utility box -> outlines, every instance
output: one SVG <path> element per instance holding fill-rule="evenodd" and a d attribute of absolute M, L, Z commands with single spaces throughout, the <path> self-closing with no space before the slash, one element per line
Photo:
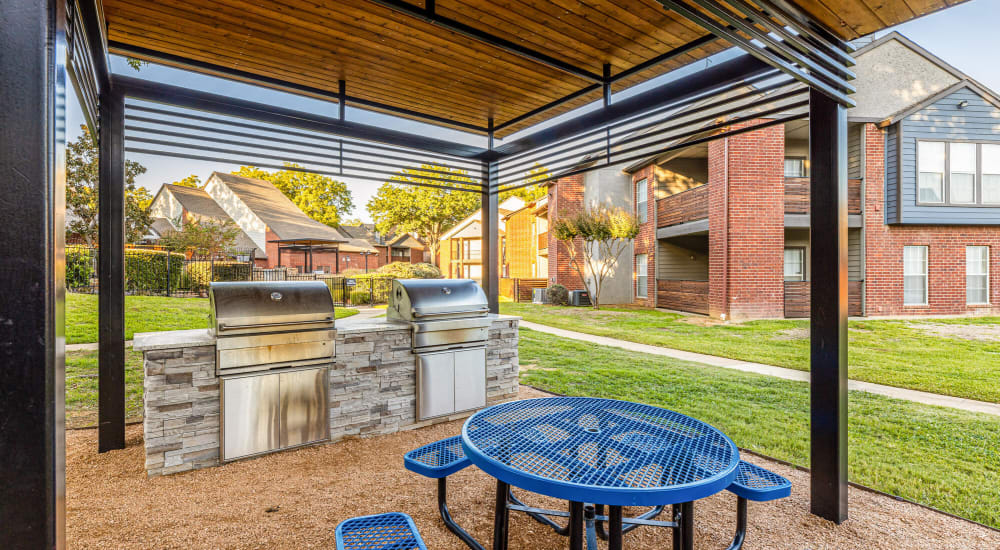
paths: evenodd
<path fill-rule="evenodd" d="M 546 288 L 542 288 L 538 289 L 533 289 L 532 296 L 532 303 L 537 304 L 546 304 L 550 303 L 548 296 L 548 292 Z"/>
<path fill-rule="evenodd" d="M 589 292 L 584 290 L 574 290 L 569 292 L 569 302 L 571 306 L 592 306 L 589 296 Z"/>

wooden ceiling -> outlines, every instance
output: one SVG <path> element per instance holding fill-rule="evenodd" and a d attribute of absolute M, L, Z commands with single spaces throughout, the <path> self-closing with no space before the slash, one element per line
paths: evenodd
<path fill-rule="evenodd" d="M 145 0 L 103 0 L 110 41 L 180 58 L 337 93 L 339 80 L 346 80 L 347 95 L 481 127 L 492 117 L 497 125 L 593 84 L 590 80 L 463 35 L 368 0 L 173 0 L 164 3 Z M 434 13 L 599 75 L 607 62 L 613 75 L 708 34 L 703 29 L 669 11 L 653 0 L 437 0 Z M 959 2 L 955 0 L 792 0 L 847 40 Z M 616 91 L 718 52 L 728 45 L 718 40 L 616 82 Z M 599 98 L 600 89 L 504 129 L 499 135 L 508 134 Z M 423 9 L 423 1 L 412 4 Z"/>

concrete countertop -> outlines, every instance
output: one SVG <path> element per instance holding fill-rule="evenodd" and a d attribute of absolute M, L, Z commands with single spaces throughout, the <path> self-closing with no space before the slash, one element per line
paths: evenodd
<path fill-rule="evenodd" d="M 183 348 L 214 345 L 216 340 L 210 329 L 185 330 L 139 333 L 134 334 L 133 349 L 141 352 L 154 350 Z M 369 332 L 398 331 L 410 331 L 409 325 L 401 323 L 391 322 L 383 318 L 365 319 L 350 323 L 346 318 L 335 323 L 339 335 L 355 334 Z M 489 314 L 490 318 L 496 321 L 520 320 L 520 316 Z"/>

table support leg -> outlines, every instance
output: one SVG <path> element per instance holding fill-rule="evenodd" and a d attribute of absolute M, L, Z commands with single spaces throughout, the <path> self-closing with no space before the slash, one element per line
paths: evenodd
<path fill-rule="evenodd" d="M 508 543 L 509 511 L 507 507 L 507 497 L 510 485 L 502 481 L 498 480 L 496 490 L 495 513 L 494 531 L 493 550 L 507 550 Z"/>
<path fill-rule="evenodd" d="M 622 516 L 623 514 L 621 506 L 609 506 L 609 527 L 608 550 L 622 550 L 623 546 L 623 531 Z"/>
<path fill-rule="evenodd" d="M 694 502 L 685 502 L 680 505 L 681 515 L 680 527 L 679 531 L 680 535 L 680 550 L 693 550 L 694 544 Z"/>
<path fill-rule="evenodd" d="M 569 532 L 570 550 L 583 550 L 584 536 L 584 504 L 580 502 L 570 502 Z"/>
<path fill-rule="evenodd" d="M 672 550 L 680 550 L 681 546 L 681 529 L 680 525 L 681 521 L 681 506 L 678 504 L 673 504 L 671 508 L 672 521 L 679 525 L 672 530 Z"/>
<path fill-rule="evenodd" d="M 483 546 L 477 541 L 467 532 L 455 522 L 451 515 L 447 505 L 447 477 L 438 478 L 438 500 L 439 512 L 443 521 L 448 529 L 461 539 L 471 550 L 484 550 Z"/>

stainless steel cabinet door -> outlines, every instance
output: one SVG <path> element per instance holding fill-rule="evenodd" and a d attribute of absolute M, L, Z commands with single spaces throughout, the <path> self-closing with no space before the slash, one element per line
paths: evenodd
<path fill-rule="evenodd" d="M 454 352 L 448 352 L 417 354 L 418 365 L 416 382 L 417 386 L 417 414 L 418 420 L 450 414 L 455 411 L 454 372 Z"/>
<path fill-rule="evenodd" d="M 454 358 L 455 412 L 485 407 L 486 402 L 486 352 L 485 348 L 457 351 Z"/>
<path fill-rule="evenodd" d="M 221 397 L 223 410 L 222 419 L 222 460 L 226 461 L 279 448 L 279 375 L 260 375 L 233 378 L 223 378 Z"/>
<path fill-rule="evenodd" d="M 327 369 L 321 368 L 280 373 L 280 448 L 288 447 L 328 439 L 328 422 L 329 408 L 327 402 Z"/>

